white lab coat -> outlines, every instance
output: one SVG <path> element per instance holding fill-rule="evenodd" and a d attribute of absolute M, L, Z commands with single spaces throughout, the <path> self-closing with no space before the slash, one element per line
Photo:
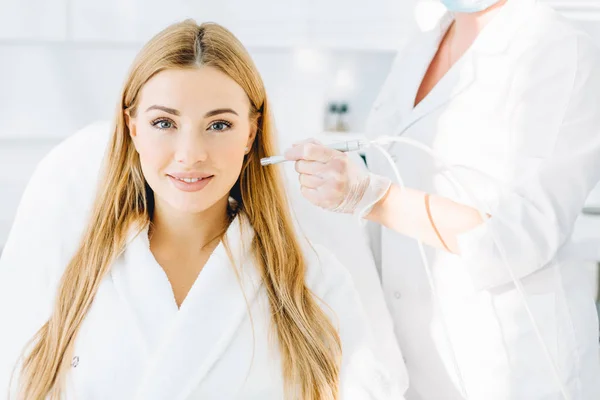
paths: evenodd
<path fill-rule="evenodd" d="M 233 265 L 222 243 L 213 252 L 180 308 L 176 305 L 168 279 L 150 252 L 146 228 L 141 231 L 132 229 L 126 250 L 117 260 L 101 284 L 99 290 L 75 340 L 66 381 L 66 399 L 136 399 L 153 400 L 176 399 L 283 399 L 283 383 L 280 357 L 273 334 L 271 313 L 266 292 L 248 250 L 254 233 L 245 217 L 238 216 L 227 231 L 226 240 L 232 253 Z M 343 348 L 342 399 L 395 399 L 401 396 L 398 382 L 394 381 L 374 356 L 375 345 L 349 274 L 328 252 L 318 247 L 313 251 L 307 245 L 307 286 L 325 304 L 324 308 L 339 329 Z M 57 273 L 61 268 L 32 242 L 29 247 L 37 256 L 32 257 L 33 264 L 22 264 L 17 248 L 9 246 L 2 260 L 2 290 L 0 294 L 0 318 L 10 329 L 4 330 L 0 348 L 0 393 L 6 393 L 8 378 L 19 351 L 48 315 L 58 277 L 44 274 L 50 264 Z M 32 292 L 29 286 L 53 288 Z"/>
<path fill-rule="evenodd" d="M 544 353 L 494 240 L 505 250 L 508 262 L 527 293 L 527 301 L 572 400 L 600 399 L 600 369 L 597 316 L 593 300 L 593 284 L 586 270 L 570 259 L 572 226 L 587 196 L 600 177 L 600 57 L 590 38 L 577 30 L 548 7 L 533 0 L 510 0 L 479 36 L 474 44 L 422 102 L 413 108 L 418 87 L 453 17 L 446 14 L 434 30 L 422 33 L 399 54 L 369 118 L 368 129 L 370 137 L 401 134 L 429 145 L 457 168 L 456 177 L 469 187 L 493 217 L 481 226 L 459 237 L 460 256 L 427 249 L 441 308 L 435 303 L 415 241 L 388 230 L 375 227 L 371 238 L 376 257 L 380 261 L 384 290 L 408 369 L 411 385 L 407 394 L 409 400 L 459 400 L 457 372 L 452 361 L 452 347 L 470 400 L 562 400 Z M 443 175 L 441 165 L 419 150 L 398 144 L 389 147 L 407 186 L 442 195 L 463 204 L 475 205 L 462 189 L 454 187 Z M 367 158 L 372 171 L 394 178 L 392 169 L 375 151 Z"/>

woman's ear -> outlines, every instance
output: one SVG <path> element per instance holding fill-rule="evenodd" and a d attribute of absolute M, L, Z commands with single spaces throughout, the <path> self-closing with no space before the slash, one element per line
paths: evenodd
<path fill-rule="evenodd" d="M 128 109 L 124 111 L 124 118 L 127 129 L 135 150 L 139 153 L 138 148 L 137 150 L 137 145 L 136 118 L 132 117 L 129 109 Z"/>
<path fill-rule="evenodd" d="M 245 155 L 249 153 L 256 138 L 258 129 L 257 126 L 257 120 L 253 121 L 250 127 L 250 131 L 246 147 Z"/>
<path fill-rule="evenodd" d="M 136 123 L 135 118 L 131 116 L 130 109 L 125 109 L 124 114 L 125 123 L 128 129 L 129 133 L 132 138 L 135 138 L 136 134 Z"/>

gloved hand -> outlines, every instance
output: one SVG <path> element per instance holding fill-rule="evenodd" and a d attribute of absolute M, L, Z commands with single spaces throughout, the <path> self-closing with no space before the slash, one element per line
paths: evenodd
<path fill-rule="evenodd" d="M 296 144 L 285 152 L 286 159 L 296 161 L 295 168 L 298 173 L 303 196 L 312 203 L 322 208 L 337 212 L 354 214 L 362 218 L 370 212 L 375 204 L 385 196 L 391 185 L 391 181 L 387 178 L 370 173 L 367 169 L 355 164 L 346 154 L 329 148 L 313 139 Z"/>

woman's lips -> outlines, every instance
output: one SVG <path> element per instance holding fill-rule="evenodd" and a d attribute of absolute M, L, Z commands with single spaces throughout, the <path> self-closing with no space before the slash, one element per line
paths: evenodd
<path fill-rule="evenodd" d="M 167 175 L 172 183 L 176 188 L 185 192 L 193 192 L 200 191 L 209 184 L 213 177 L 212 175 L 197 176 L 191 176 L 188 174 L 174 174 L 172 175 Z"/>

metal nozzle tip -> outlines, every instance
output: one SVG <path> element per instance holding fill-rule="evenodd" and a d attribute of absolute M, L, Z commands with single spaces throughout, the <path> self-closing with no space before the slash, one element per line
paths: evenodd
<path fill-rule="evenodd" d="M 283 156 L 271 156 L 273 157 L 269 157 L 263 158 L 261 160 L 261 165 L 264 166 L 276 164 L 278 164 L 286 161 L 285 157 Z"/>

